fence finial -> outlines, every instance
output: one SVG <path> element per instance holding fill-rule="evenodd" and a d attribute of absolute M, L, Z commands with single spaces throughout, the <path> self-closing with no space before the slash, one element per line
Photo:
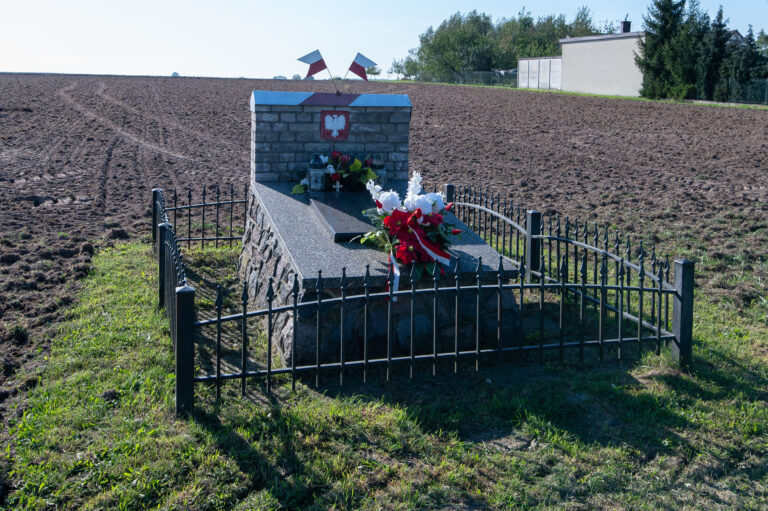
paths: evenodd
<path fill-rule="evenodd" d="M 481 277 L 482 273 L 482 257 L 479 257 L 478 260 L 475 272 L 478 279 Z"/>
<path fill-rule="evenodd" d="M 584 281 L 585 283 L 587 276 L 587 258 L 586 254 L 582 255 L 581 261 L 580 274 L 583 283 Z"/>
<path fill-rule="evenodd" d="M 368 288 L 370 287 L 370 265 L 366 263 L 366 269 L 364 279 L 363 287 L 367 289 Z"/>
<path fill-rule="evenodd" d="M 223 303 L 223 292 L 222 287 L 221 285 L 217 285 L 217 294 L 215 303 L 215 307 L 218 312 L 222 311 Z"/>
<path fill-rule="evenodd" d="M 298 295 L 299 291 L 298 277 L 296 273 L 294 273 L 293 278 L 292 293 L 295 297 Z"/>
<path fill-rule="evenodd" d="M 241 301 L 243 305 L 247 305 L 248 303 L 248 285 L 247 281 L 243 281 L 241 297 Z"/>
<path fill-rule="evenodd" d="M 268 282 L 268 286 L 266 294 L 266 298 L 268 302 L 272 302 L 275 296 L 273 285 L 274 278 L 270 277 Z"/>
<path fill-rule="evenodd" d="M 608 272 L 607 267 L 607 253 L 603 252 L 601 259 L 600 274 L 601 284 L 604 285 L 607 281 Z"/>
<path fill-rule="evenodd" d="M 318 270 L 318 275 L 316 288 L 319 296 L 320 293 L 323 289 L 323 285 L 322 270 Z"/>
<path fill-rule="evenodd" d="M 346 267 L 342 267 L 342 275 L 340 284 L 340 288 L 342 291 L 346 290 L 347 286 L 347 282 Z"/>
<path fill-rule="evenodd" d="M 561 280 L 561 282 L 566 282 L 568 277 L 567 272 L 567 258 L 564 254 L 561 258 L 560 270 L 560 274 L 559 276 Z"/>

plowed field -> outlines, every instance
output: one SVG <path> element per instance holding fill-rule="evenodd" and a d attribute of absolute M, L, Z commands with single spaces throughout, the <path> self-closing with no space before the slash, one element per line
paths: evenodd
<path fill-rule="evenodd" d="M 739 307 L 767 293 L 766 248 L 768 244 L 768 111 L 658 103 L 496 89 L 414 84 L 359 83 L 349 86 L 352 92 L 407 93 L 414 104 L 411 132 L 411 169 L 422 172 L 427 182 L 451 182 L 488 188 L 517 203 L 605 224 L 642 236 L 675 254 L 685 254 L 703 263 L 699 283 L 705 291 Z M 149 233 L 150 191 L 153 187 L 185 189 L 215 183 L 243 185 L 249 176 L 249 92 L 254 89 L 331 91 L 330 83 L 255 80 L 33 75 L 0 75 L 0 336 L 0 414 L 8 414 L 2 403 L 26 384 L 13 377 L 21 363 L 35 363 L 34 347 L 46 345 L 64 305 L 70 302 L 79 279 L 87 274 L 94 247 Z"/>

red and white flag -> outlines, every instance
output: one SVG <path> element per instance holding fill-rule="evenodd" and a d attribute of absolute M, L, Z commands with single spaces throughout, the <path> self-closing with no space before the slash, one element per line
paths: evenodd
<path fill-rule="evenodd" d="M 366 81 L 368 81 L 366 71 L 367 68 L 370 68 L 376 65 L 376 63 L 359 53 L 358 52 L 355 58 L 349 69 L 352 72 L 360 77 Z"/>
<path fill-rule="evenodd" d="M 319 51 L 320 50 L 316 50 L 298 59 L 300 61 L 309 65 L 310 66 L 308 71 L 307 78 L 327 68 L 326 64 L 324 60 Z"/>

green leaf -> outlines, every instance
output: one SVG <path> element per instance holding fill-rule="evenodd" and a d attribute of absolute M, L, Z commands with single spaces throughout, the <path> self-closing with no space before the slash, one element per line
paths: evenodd
<path fill-rule="evenodd" d="M 362 174 L 360 180 L 362 183 L 366 183 L 370 180 L 374 180 L 378 179 L 379 176 L 370 168 L 366 168 L 365 172 L 363 173 Z"/>
<path fill-rule="evenodd" d="M 306 188 L 305 186 L 301 184 L 297 184 L 293 188 L 292 187 L 291 194 L 302 194 L 306 192 Z"/>
<path fill-rule="evenodd" d="M 362 163 L 359 159 L 355 158 L 354 162 L 350 165 L 349 170 L 352 172 L 358 172 L 362 167 Z"/>

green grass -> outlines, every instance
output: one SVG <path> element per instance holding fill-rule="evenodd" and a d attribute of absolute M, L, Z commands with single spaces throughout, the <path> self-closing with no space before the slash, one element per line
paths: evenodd
<path fill-rule="evenodd" d="M 537 509 L 614 508 L 642 509 L 715 508 L 764 509 L 768 503 L 768 324 L 700 299 L 696 303 L 694 370 L 679 372 L 666 356 L 644 355 L 634 360 L 591 365 L 540 366 L 522 362 L 487 367 L 477 374 L 467 369 L 459 378 L 421 376 L 410 382 L 402 372 L 389 387 L 378 374 L 370 384 L 353 383 L 342 388 L 329 383 L 319 392 L 300 382 L 295 393 L 282 384 L 267 398 L 256 381 L 243 399 L 234 385 L 225 385 L 222 404 L 214 403 L 212 388 L 197 386 L 197 411 L 189 421 L 173 417 L 173 364 L 166 319 L 156 308 L 154 264 L 146 244 L 129 243 L 98 253 L 69 318 L 58 335 L 22 416 L 11 424 L 12 443 L 3 448 L 3 462 L 13 488 L 6 504 L 11 509 L 418 509 L 447 508 Z M 196 256 L 212 268 L 227 261 L 226 253 Z"/>

